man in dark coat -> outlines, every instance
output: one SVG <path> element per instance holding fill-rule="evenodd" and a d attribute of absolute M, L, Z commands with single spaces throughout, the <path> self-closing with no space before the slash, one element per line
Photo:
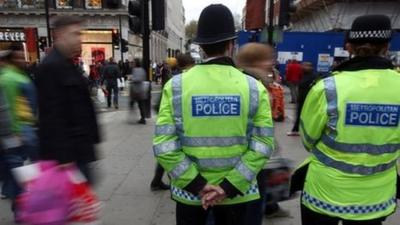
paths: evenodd
<path fill-rule="evenodd" d="M 79 55 L 81 50 L 81 42 L 80 38 L 81 26 L 81 22 L 77 17 L 60 16 L 53 21 L 54 37 L 54 48 L 39 67 L 36 79 L 39 101 L 39 121 L 41 149 L 41 158 L 47 160 L 56 160 L 61 164 L 76 163 L 86 177 L 91 182 L 91 175 L 88 166 L 89 163 L 96 160 L 95 145 L 100 142 L 100 138 L 97 120 L 94 107 L 90 97 L 88 86 L 85 78 L 73 64 L 73 57 Z"/>
<path fill-rule="evenodd" d="M 118 100 L 118 92 L 119 94 L 118 85 L 118 78 L 122 83 L 121 72 L 119 66 L 114 60 L 113 58 L 110 58 L 109 62 L 104 68 L 102 76 L 102 85 L 105 84 L 108 93 L 107 98 L 107 105 L 109 109 L 111 107 L 111 103 L 112 93 L 113 95 L 113 102 L 115 109 L 119 109 Z"/>

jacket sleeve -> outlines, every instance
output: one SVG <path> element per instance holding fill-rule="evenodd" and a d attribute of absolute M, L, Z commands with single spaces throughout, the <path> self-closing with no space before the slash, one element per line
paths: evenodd
<path fill-rule="evenodd" d="M 220 185 L 225 191 L 228 197 L 233 197 L 237 194 L 244 194 L 248 191 L 255 180 L 257 175 L 261 169 L 265 166 L 267 159 L 269 159 L 274 149 L 274 142 L 273 121 L 271 113 L 271 109 L 269 101 L 269 97 L 267 91 L 260 82 L 257 82 L 259 93 L 259 103 L 257 112 L 253 120 L 253 125 L 250 131 L 250 140 L 248 149 L 234 169 L 230 171 Z"/>
<path fill-rule="evenodd" d="M 9 149 L 18 147 L 21 145 L 21 141 L 12 133 L 12 124 L 8 106 L 5 97 L 1 91 L 0 92 L 0 150 L 3 149 Z"/>
<path fill-rule="evenodd" d="M 156 126 L 155 136 L 153 140 L 153 149 L 155 157 L 161 165 L 168 173 L 175 186 L 178 188 L 184 189 L 196 195 L 201 191 L 206 184 L 206 180 L 200 175 L 195 165 L 185 154 L 182 150 L 176 128 L 173 115 L 172 98 L 172 91 L 171 80 L 166 85 L 163 90 L 162 98 Z"/>
<path fill-rule="evenodd" d="M 320 81 L 311 89 L 307 96 L 301 112 L 300 128 L 301 136 L 303 144 L 308 151 L 312 150 L 320 139 L 323 132 L 326 126 L 328 120 L 327 109 L 327 102 L 325 93 L 324 89 L 324 85 L 323 81 Z"/>

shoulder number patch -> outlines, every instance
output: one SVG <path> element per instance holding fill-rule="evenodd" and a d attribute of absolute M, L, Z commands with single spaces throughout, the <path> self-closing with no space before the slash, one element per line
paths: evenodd
<path fill-rule="evenodd" d="M 365 126 L 390 127 L 396 127 L 399 125 L 400 111 L 400 105 L 371 104 L 350 103 L 346 105 L 346 118 L 345 123 L 346 125 Z"/>
<path fill-rule="evenodd" d="M 192 117 L 207 117 L 228 116 L 240 116 L 241 108 L 241 100 L 240 96 L 192 96 Z"/>

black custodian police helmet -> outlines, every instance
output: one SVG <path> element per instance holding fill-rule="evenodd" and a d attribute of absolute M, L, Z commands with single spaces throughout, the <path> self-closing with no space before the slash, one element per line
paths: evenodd
<path fill-rule="evenodd" d="M 365 16 L 361 16 L 355 19 L 355 21 L 353 22 L 351 30 L 348 32 L 347 41 L 351 43 L 356 43 L 360 44 L 367 43 L 386 43 L 391 41 L 392 35 L 392 31 L 391 22 L 390 18 L 384 15 L 367 15 Z"/>
<path fill-rule="evenodd" d="M 225 6 L 221 4 L 212 4 L 205 8 L 202 12 L 199 19 L 198 26 L 197 36 L 194 40 L 194 43 L 201 45 L 213 44 L 234 39 L 237 37 L 235 30 L 234 21 L 233 16 L 230 10 Z"/>

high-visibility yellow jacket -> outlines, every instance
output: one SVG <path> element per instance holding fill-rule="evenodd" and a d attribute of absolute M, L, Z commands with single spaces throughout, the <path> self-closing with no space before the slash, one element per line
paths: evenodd
<path fill-rule="evenodd" d="M 317 83 L 309 93 L 301 114 L 301 127 L 302 139 L 306 148 L 312 153 L 306 179 L 301 203 L 315 212 L 348 220 L 369 220 L 387 216 L 394 212 L 396 205 L 396 162 L 399 158 L 400 140 L 399 118 L 400 114 L 400 98 L 396 91 L 400 86 L 400 75 L 390 68 L 368 69 L 368 65 L 364 65 L 365 69 L 354 70 L 355 63 L 352 70 L 342 71 Z M 360 58 L 353 61 L 358 62 Z"/>
<path fill-rule="evenodd" d="M 201 200 L 198 194 L 198 190 L 190 190 L 189 186 L 195 182 L 201 180 L 202 185 L 207 184 L 218 185 L 226 181 L 240 193 L 224 200 L 221 204 L 236 204 L 258 199 L 259 195 L 256 179 L 256 175 L 265 165 L 273 150 L 273 125 L 267 91 L 261 83 L 237 70 L 233 66 L 212 64 L 210 65 L 198 65 L 181 75 L 175 76 L 167 83 L 163 91 L 154 140 L 154 153 L 158 161 L 167 171 L 171 179 L 171 190 L 173 199 L 182 203 L 192 205 L 201 205 Z"/>

